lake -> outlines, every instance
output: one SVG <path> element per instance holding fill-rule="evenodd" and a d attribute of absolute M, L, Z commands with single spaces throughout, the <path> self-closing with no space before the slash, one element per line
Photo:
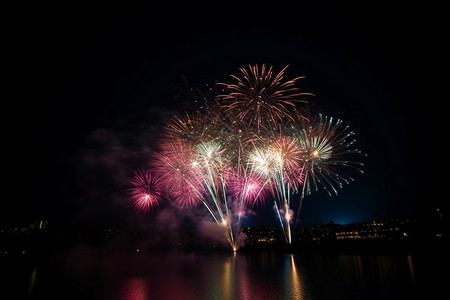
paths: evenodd
<path fill-rule="evenodd" d="M 435 272 L 447 272 L 448 258 L 442 254 L 437 257 L 430 256 L 426 259 L 420 256 L 408 255 L 361 255 L 341 253 L 312 253 L 290 254 L 269 252 L 265 253 L 225 253 L 204 255 L 186 254 L 154 255 L 137 252 L 125 255 L 102 254 L 87 246 L 81 245 L 39 261 L 16 258 L 7 261 L 2 257 L 2 294 L 13 293 L 13 297 L 1 299 L 18 299 L 23 297 L 33 299 L 125 299 L 129 300 L 148 299 L 337 299 L 417 299 L 419 292 L 425 291 L 429 296 L 436 292 L 445 291 L 444 285 L 449 275 Z"/>

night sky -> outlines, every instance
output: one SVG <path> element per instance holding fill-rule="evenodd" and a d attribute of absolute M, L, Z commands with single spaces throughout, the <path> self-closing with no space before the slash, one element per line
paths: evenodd
<path fill-rule="evenodd" d="M 447 104 L 444 86 L 448 62 L 444 60 L 447 44 L 439 8 L 422 7 L 419 3 L 406 7 L 376 6 L 350 6 L 309 4 L 292 6 L 277 1 L 255 6 L 211 4 L 211 8 L 172 5 L 139 7 L 105 6 L 23 7 L 11 10 L 7 18 L 6 34 L 3 38 L 3 72 L 6 79 L 3 96 L 2 145 L 5 162 L 1 216 L 1 223 L 31 222 L 37 218 L 45 218 L 56 224 L 68 226 L 128 226 L 134 222 L 142 223 L 158 216 L 158 210 L 143 215 L 131 209 L 122 192 L 121 184 L 132 169 L 146 164 L 162 122 L 184 107 L 184 94 L 189 87 L 206 89 L 216 81 L 230 81 L 229 74 L 238 74 L 238 68 L 257 63 L 271 65 L 278 71 L 288 64 L 287 79 L 305 75 L 297 84 L 302 91 L 316 94 L 310 101 L 324 114 L 343 119 L 356 133 L 356 146 L 369 156 L 363 159 L 365 173 L 343 189 L 338 197 L 330 197 L 322 192 L 306 198 L 300 219 L 303 224 L 335 222 L 343 223 L 400 217 L 426 218 L 434 207 L 444 207 L 446 152 L 443 114 Z M 257 209 L 249 224 L 269 224 L 276 219 L 270 207 Z M 168 211 L 167 204 L 160 211 Z"/>

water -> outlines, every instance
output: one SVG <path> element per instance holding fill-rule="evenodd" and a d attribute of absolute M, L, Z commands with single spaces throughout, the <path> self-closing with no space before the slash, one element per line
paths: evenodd
<path fill-rule="evenodd" d="M 24 259 L 2 264 L 2 294 L 13 292 L 13 297 L 4 299 L 18 299 L 22 297 L 34 299 L 125 299 L 129 300 L 152 299 L 305 299 L 416 299 L 421 287 L 418 281 L 430 276 L 434 278 L 446 278 L 428 271 L 432 269 L 430 263 L 441 267 L 443 272 L 442 258 L 430 258 L 425 265 L 429 267 L 422 270 L 422 260 L 416 256 L 400 255 L 359 255 L 334 253 L 320 254 L 313 253 L 295 254 L 271 253 L 250 253 L 199 255 L 183 255 L 177 254 L 152 256 L 141 252 L 130 255 L 110 255 L 100 254 L 86 246 L 79 246 L 59 255 L 53 255 L 44 261 L 35 262 Z M 426 287 L 429 291 L 439 289 L 440 283 L 433 279 L 433 284 Z"/>

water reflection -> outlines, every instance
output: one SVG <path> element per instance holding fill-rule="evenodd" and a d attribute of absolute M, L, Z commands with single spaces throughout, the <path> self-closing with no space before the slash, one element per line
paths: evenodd
<path fill-rule="evenodd" d="M 131 271 L 130 274 L 141 273 L 141 277 L 112 278 L 120 283 L 120 290 L 110 294 L 106 294 L 100 299 L 125 299 L 129 300 L 146 299 L 281 299 L 297 299 L 304 300 L 321 298 L 340 299 L 374 299 L 378 298 L 389 299 L 391 295 L 414 295 L 414 271 L 412 258 L 405 256 L 365 256 L 340 254 L 302 255 L 269 253 L 247 254 L 238 253 L 222 256 L 165 258 L 164 260 L 153 260 Z M 113 274 L 125 274 L 119 270 L 115 270 Z"/>
<path fill-rule="evenodd" d="M 30 296 L 32 295 L 35 288 L 36 282 L 37 267 L 34 267 L 34 268 L 31 274 L 29 281 L 27 293 L 29 297 Z"/>
<path fill-rule="evenodd" d="M 144 256 L 118 256 L 102 258 L 95 274 L 87 277 L 73 277 L 72 273 L 66 274 L 63 265 L 59 274 L 40 268 L 28 269 L 25 289 L 27 294 L 33 297 L 44 298 L 52 293 L 66 295 L 62 298 L 68 299 L 72 296 L 86 296 L 85 298 L 114 300 L 119 299 L 132 300 L 155 299 L 294 299 L 306 300 L 315 299 L 393 299 L 413 297 L 415 293 L 415 259 L 410 256 L 384 256 L 327 254 L 237 253 L 227 255 L 215 255 L 207 256 L 187 255 L 158 257 Z"/>
<path fill-rule="evenodd" d="M 235 271 L 234 266 L 236 257 L 234 254 L 233 256 L 225 260 L 224 264 L 223 279 L 223 285 L 222 294 L 223 298 L 227 299 L 231 299 L 231 291 L 235 289 L 233 288 L 234 282 L 234 278 L 235 280 L 234 273 Z"/>
<path fill-rule="evenodd" d="M 294 255 L 290 255 L 286 257 L 287 261 L 289 257 L 290 268 L 290 272 L 291 276 L 290 281 L 290 289 L 286 290 L 291 292 L 287 295 L 290 299 L 304 299 L 303 294 L 304 294 L 303 289 L 302 291 L 303 287 L 301 276 L 296 267 L 294 259 Z"/>
<path fill-rule="evenodd" d="M 412 258 L 409 254 L 407 257 L 408 265 L 412 280 L 413 280 L 414 283 L 415 281 L 415 274 L 413 264 Z"/>
<path fill-rule="evenodd" d="M 206 266 L 200 265 L 200 274 L 207 274 L 207 281 L 200 278 L 200 282 L 204 284 L 199 290 L 198 296 L 203 299 L 306 299 L 304 296 L 304 288 L 302 274 L 297 267 L 294 255 L 289 255 L 270 253 L 262 253 L 248 255 L 240 254 L 224 257 L 208 258 L 208 263 Z"/>
<path fill-rule="evenodd" d="M 134 278 L 130 279 L 124 280 L 120 287 L 118 295 L 119 295 L 120 299 L 129 300 L 144 300 L 149 298 L 149 295 L 146 280 L 143 278 Z"/>

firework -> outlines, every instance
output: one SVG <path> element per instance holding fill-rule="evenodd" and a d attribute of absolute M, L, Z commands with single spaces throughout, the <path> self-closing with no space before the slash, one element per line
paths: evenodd
<path fill-rule="evenodd" d="M 228 175 L 229 179 L 229 185 L 228 189 L 231 193 L 231 195 L 234 199 L 238 201 L 239 207 L 247 206 L 252 207 L 256 205 L 261 205 L 265 204 L 268 197 L 270 193 L 270 189 L 269 182 L 262 176 L 253 172 L 247 167 L 242 169 L 242 171 L 231 170 L 231 173 Z M 240 213 L 239 217 L 240 219 L 241 215 Z"/>
<path fill-rule="evenodd" d="M 219 137 L 223 137 L 222 132 L 224 128 L 219 127 L 220 116 L 216 113 L 218 111 L 213 109 L 208 109 L 208 113 L 207 115 L 203 112 L 198 111 L 190 112 L 186 112 L 180 115 L 174 116 L 171 121 L 166 124 L 166 127 L 164 133 L 166 139 L 174 139 L 178 138 L 184 140 L 193 144 L 197 144 L 203 141 L 218 139 Z"/>
<path fill-rule="evenodd" d="M 129 179 L 127 191 L 130 199 L 135 207 L 141 210 L 146 211 L 153 207 L 157 205 L 161 199 L 162 192 L 161 191 L 161 182 L 154 174 L 147 170 L 139 169 L 134 171 L 132 175 Z"/>
<path fill-rule="evenodd" d="M 353 138 L 355 132 L 349 130 L 349 126 L 343 126 L 340 119 L 335 120 L 331 117 L 324 116 L 320 113 L 317 121 L 304 128 L 298 132 L 298 141 L 302 149 L 305 154 L 304 159 L 305 161 L 306 193 L 310 195 L 312 191 L 317 191 L 320 185 L 327 191 L 329 195 L 338 194 L 338 188 L 342 188 L 344 184 L 347 184 L 354 180 L 346 171 L 346 169 L 352 169 L 362 173 L 363 163 L 352 159 L 352 155 L 365 155 L 359 150 L 352 147 L 356 140 Z"/>
<path fill-rule="evenodd" d="M 305 194 L 309 195 L 313 192 L 318 190 L 320 185 L 330 196 L 338 194 L 338 189 L 355 180 L 351 176 L 348 171 L 353 170 L 359 173 L 364 173 L 362 167 L 365 165 L 361 162 L 353 160 L 353 155 L 365 155 L 359 150 L 352 147 L 355 141 L 354 136 L 356 132 L 349 130 L 349 126 L 343 126 L 340 119 L 335 120 L 331 117 L 324 116 L 319 114 L 317 120 L 313 122 L 301 129 L 297 133 L 297 140 L 304 154 L 304 172 L 305 182 L 302 189 L 298 211 L 300 211 Z"/>
<path fill-rule="evenodd" d="M 291 195 L 297 192 L 299 186 L 302 182 L 303 163 L 302 159 L 303 153 L 301 149 L 297 144 L 294 139 L 284 136 L 279 136 L 268 144 L 256 148 L 249 154 L 249 164 L 252 166 L 251 171 L 266 178 L 266 182 L 270 183 L 271 190 L 274 197 L 274 207 L 288 243 L 291 243 L 291 237 L 290 224 L 292 220 L 292 210 L 290 209 L 291 201 Z"/>
<path fill-rule="evenodd" d="M 179 206 L 190 206 L 202 203 L 216 222 L 223 230 L 225 235 L 233 249 L 238 249 L 235 230 L 240 226 L 235 226 L 234 221 L 239 213 L 231 211 L 229 185 L 228 180 L 231 173 L 232 157 L 227 147 L 228 135 L 226 130 L 227 126 L 217 126 L 219 120 L 212 118 L 213 114 L 196 114 L 194 118 L 187 114 L 182 118 L 175 118 L 166 127 L 164 137 L 160 146 L 160 151 L 155 156 L 154 166 L 162 179 L 170 198 Z"/>
<path fill-rule="evenodd" d="M 295 140 L 289 137 L 285 136 L 280 136 L 272 142 L 269 148 L 272 156 L 275 161 L 276 170 L 283 177 L 280 177 L 280 181 L 288 183 L 291 189 L 297 190 L 298 186 L 302 182 L 303 158 L 303 152 Z"/>
<path fill-rule="evenodd" d="M 199 204 L 205 191 L 201 183 L 201 175 L 195 167 L 194 159 L 195 149 L 191 144 L 181 139 L 167 139 L 160 144 L 160 151 L 155 153 L 152 164 L 155 170 L 159 175 L 165 190 L 169 196 L 173 203 L 182 207 L 194 206 Z"/>
<path fill-rule="evenodd" d="M 284 82 L 284 74 L 288 66 L 282 69 L 279 73 L 275 75 L 271 67 L 267 68 L 264 64 L 259 69 L 258 65 L 249 67 L 249 71 L 244 68 L 240 68 L 243 78 L 232 75 L 230 76 L 237 81 L 229 84 L 223 83 L 218 83 L 225 87 L 223 94 L 218 96 L 224 110 L 230 112 L 234 119 L 247 127 L 255 127 L 258 132 L 262 126 L 270 130 L 279 128 L 286 120 L 295 121 L 299 115 L 296 103 L 305 103 L 308 102 L 300 97 L 313 94 L 300 92 L 294 83 L 299 79 L 304 77 L 298 77 Z"/>
<path fill-rule="evenodd" d="M 195 109 L 175 116 L 167 123 L 163 131 L 158 151 L 154 153 L 152 167 L 155 174 L 140 170 L 131 179 L 130 197 L 135 205 L 145 210 L 156 205 L 161 198 L 161 190 L 165 191 L 173 204 L 183 207 L 204 205 L 214 220 L 223 231 L 233 249 L 238 249 L 237 236 L 245 206 L 265 204 L 269 198 L 273 198 L 276 215 L 284 232 L 287 243 L 291 243 L 291 224 L 295 218 L 291 207 L 293 195 L 301 191 L 297 216 L 300 211 L 305 194 L 309 195 L 321 186 L 331 195 L 336 194 L 339 188 L 353 180 L 347 171 L 353 169 L 361 172 L 363 164 L 352 159 L 353 154 L 362 154 L 359 150 L 353 148 L 354 132 L 343 126 L 341 120 L 319 115 L 314 119 L 307 117 L 308 106 L 305 97 L 313 94 L 301 92 L 295 85 L 299 77 L 289 80 L 284 79 L 287 66 L 278 73 L 263 64 L 239 69 L 242 77 L 231 75 L 235 83 L 219 83 L 224 88 L 217 96 L 210 87 L 211 93 L 202 93 L 195 99 Z"/>

